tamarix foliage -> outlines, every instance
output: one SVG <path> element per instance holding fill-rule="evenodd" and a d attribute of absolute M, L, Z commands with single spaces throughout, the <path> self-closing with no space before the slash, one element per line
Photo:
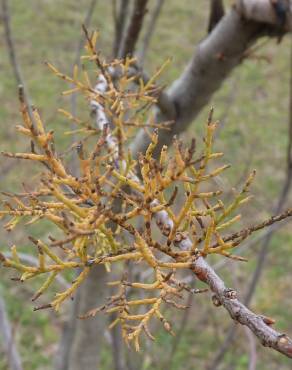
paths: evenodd
<path fill-rule="evenodd" d="M 133 342 L 138 351 L 140 334 L 144 332 L 149 338 L 154 339 L 149 330 L 149 322 L 156 317 L 161 321 L 166 331 L 172 333 L 171 325 L 163 313 L 163 305 L 169 305 L 179 309 L 187 308 L 184 304 L 184 292 L 201 292 L 187 285 L 179 276 L 179 270 L 191 270 L 194 262 L 200 257 L 208 258 L 211 253 L 242 261 L 242 257 L 232 254 L 233 250 L 253 232 L 291 215 L 291 210 L 264 222 L 235 232 L 226 232 L 231 225 L 234 229 L 239 218 L 238 209 L 249 200 L 249 189 L 256 172 L 251 173 L 243 186 L 226 205 L 223 201 L 225 189 L 216 189 L 215 177 L 222 174 L 229 166 L 216 166 L 216 160 L 224 155 L 213 151 L 213 138 L 217 125 L 212 119 L 212 112 L 207 120 L 203 152 L 196 155 L 195 140 L 186 148 L 179 139 L 174 138 L 172 152 L 165 146 L 156 154 L 159 138 L 158 129 L 171 129 L 171 124 L 155 124 L 150 108 L 156 103 L 161 90 L 155 83 L 164 65 L 147 82 L 136 73 L 135 60 L 130 58 L 106 62 L 95 49 L 96 33 L 91 36 L 87 33 L 86 55 L 82 59 L 92 62 L 95 69 L 94 84 L 85 69 L 75 67 L 72 78 L 63 74 L 51 64 L 46 63 L 56 76 L 61 78 L 71 86 L 64 94 L 80 93 L 90 105 L 94 118 L 92 123 L 82 121 L 65 110 L 59 110 L 71 121 L 81 127 L 74 133 L 82 136 L 75 146 L 78 154 L 80 169 L 77 175 L 71 172 L 64 156 L 59 155 L 54 144 L 54 131 L 47 132 L 37 109 L 33 107 L 28 107 L 20 93 L 20 104 L 23 126 L 17 126 L 17 131 L 31 140 L 31 151 L 27 153 L 2 153 L 8 157 L 30 160 L 43 166 L 36 189 L 17 194 L 3 193 L 6 197 L 0 215 L 9 219 L 4 227 L 10 232 L 20 221 L 29 219 L 29 223 L 40 222 L 45 219 L 53 223 L 63 234 L 63 238 L 57 239 L 51 236 L 45 241 L 28 238 L 36 247 L 38 266 L 32 266 L 22 263 L 15 245 L 11 249 L 11 258 L 0 255 L 3 266 L 19 271 L 21 282 L 46 274 L 46 280 L 32 298 L 35 302 L 51 285 L 59 274 L 74 270 L 78 271 L 78 276 L 67 290 L 56 293 L 52 302 L 38 306 L 35 310 L 51 307 L 58 311 L 64 301 L 72 297 L 95 265 L 104 265 L 106 274 L 114 263 L 139 266 L 139 272 L 148 270 L 147 277 L 131 282 L 126 273 L 122 273 L 122 279 L 109 283 L 118 288 L 117 294 L 109 298 L 103 306 L 89 311 L 84 317 L 92 316 L 100 311 L 117 314 L 111 327 L 120 323 L 125 342 Z M 151 142 L 146 152 L 138 154 L 138 160 L 134 160 L 129 150 L 129 143 L 136 132 L 141 127 L 148 132 Z"/>

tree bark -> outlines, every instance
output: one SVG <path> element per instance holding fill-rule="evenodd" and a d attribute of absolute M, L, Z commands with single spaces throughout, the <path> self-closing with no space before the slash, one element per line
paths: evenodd
<path fill-rule="evenodd" d="M 200 112 L 202 108 L 206 106 L 212 96 L 235 68 L 243 61 L 245 54 L 249 47 L 255 43 L 259 38 L 267 34 L 274 35 L 279 31 L 278 25 L 273 25 L 269 17 L 265 22 L 252 19 L 249 9 L 243 7 L 244 3 L 249 3 L 249 0 L 239 2 L 242 6 L 233 7 L 229 11 L 221 20 L 216 27 L 197 47 L 189 63 L 181 75 L 170 87 L 166 93 L 170 102 L 172 103 L 172 109 L 163 111 L 157 107 L 156 116 L 156 121 L 159 122 L 174 120 L 173 129 L 168 131 L 163 130 L 160 135 L 159 145 L 157 148 L 157 152 L 161 150 L 162 145 L 170 145 L 174 135 L 181 133 L 187 129 L 187 128 Z M 149 136 L 142 129 L 137 135 L 131 145 L 131 149 L 134 156 L 137 156 L 139 152 L 144 152 L 149 144 Z M 288 29 L 284 28 L 281 31 L 283 35 Z"/>

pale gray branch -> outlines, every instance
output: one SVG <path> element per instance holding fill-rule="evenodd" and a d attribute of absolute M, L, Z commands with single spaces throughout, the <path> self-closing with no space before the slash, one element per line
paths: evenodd
<path fill-rule="evenodd" d="M 276 213 L 281 211 L 288 197 L 291 186 L 292 178 L 292 47 L 291 45 L 290 70 L 290 85 L 288 131 L 289 138 L 287 148 L 287 158 L 286 160 L 287 164 L 286 177 L 275 209 Z M 257 259 L 257 264 L 244 300 L 245 305 L 249 305 L 255 291 L 258 282 L 262 272 L 267 255 L 268 255 L 270 242 L 274 233 L 278 228 L 279 224 L 277 225 L 273 225 L 268 229 L 264 231 L 262 243 Z M 216 353 L 211 365 L 210 369 L 216 370 L 223 359 L 234 337 L 236 329 L 233 325 L 228 329 L 228 333 L 221 347 Z"/>
<path fill-rule="evenodd" d="M 140 49 L 138 55 L 139 64 L 142 66 L 144 63 L 145 58 L 146 54 L 147 53 L 151 38 L 155 29 L 156 24 L 160 14 L 164 1 L 165 0 L 156 0 L 156 3 L 154 8 L 150 16 L 151 17 L 147 26 L 147 27 L 144 38 L 142 40 Z"/>
<path fill-rule="evenodd" d="M 117 7 L 116 0 L 115 0 L 113 4 L 114 19 L 115 25 L 115 36 L 113 48 L 113 56 L 116 57 L 119 55 L 119 52 L 123 38 L 126 26 L 127 21 L 127 17 L 129 10 L 130 1 L 128 0 L 121 0 L 119 1 L 120 5 L 118 10 L 117 12 Z"/>
<path fill-rule="evenodd" d="M 9 1 L 5 0 L 2 0 L 2 17 L 4 29 L 4 37 L 7 47 L 10 61 L 16 81 L 18 86 L 22 86 L 23 96 L 28 107 L 30 116 L 32 116 L 30 99 L 26 85 L 22 75 L 21 68 L 16 54 L 15 45 L 13 39 L 11 27 L 9 7 Z"/>
<path fill-rule="evenodd" d="M 280 333 L 273 329 L 270 325 L 265 322 L 265 317 L 256 314 L 251 311 L 237 299 L 235 291 L 226 287 L 223 281 L 208 264 L 203 257 L 200 257 L 194 261 L 192 270 L 199 279 L 207 284 L 215 295 L 218 301 L 228 312 L 233 320 L 248 327 L 258 338 L 261 341 L 262 345 L 270 347 L 280 352 L 288 357 L 292 358 L 292 340 L 285 334 Z"/>
<path fill-rule="evenodd" d="M 237 0 L 236 6 L 239 12 L 247 19 L 263 23 L 274 25 L 272 26 L 278 25 L 282 27 L 287 31 L 292 31 L 292 4 L 291 0 Z"/>
<path fill-rule="evenodd" d="M 185 69 L 182 74 L 170 87 L 167 91 L 168 98 L 176 108 L 175 113 L 171 112 L 157 110 L 156 121 L 159 122 L 175 120 L 174 124 L 171 131 L 162 131 L 160 134 L 159 146 L 157 148 L 157 153 L 164 144 L 168 145 L 172 142 L 173 135 L 177 135 L 185 131 L 192 121 L 206 105 L 215 91 L 217 91 L 226 78 L 229 76 L 233 69 L 241 63 L 245 52 L 252 45 L 263 35 L 274 35 L 274 30 L 273 25 L 267 25 L 267 23 L 256 22 L 243 17 L 239 10 L 234 7 L 220 20 L 216 27 L 216 31 L 210 33 L 197 47 L 188 65 Z M 131 146 L 132 154 L 136 155 L 140 152 L 145 152 L 149 142 L 149 137 L 142 129 L 137 135 Z M 283 28 L 282 32 L 284 35 L 285 31 Z M 279 26 L 275 26 L 277 30 Z"/>
<path fill-rule="evenodd" d="M 13 331 L 6 311 L 5 302 L 0 295 L 0 336 L 3 342 L 7 356 L 8 363 L 11 370 L 23 370 L 21 359 L 16 347 L 13 337 Z"/>

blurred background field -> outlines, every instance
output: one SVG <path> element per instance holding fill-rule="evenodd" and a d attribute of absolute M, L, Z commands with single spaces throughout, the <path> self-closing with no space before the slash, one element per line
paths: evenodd
<path fill-rule="evenodd" d="M 244 209 L 242 224 L 250 224 L 253 219 L 261 220 L 270 216 L 279 196 L 285 179 L 288 136 L 291 38 L 285 37 L 279 45 L 273 38 L 257 51 L 257 57 L 244 60 L 208 104 L 215 107 L 215 118 L 222 122 L 216 141 L 216 149 L 225 152 L 225 161 L 233 166 L 225 175 L 224 185 L 230 188 L 241 183 L 245 175 L 253 169 L 257 169 L 257 177 L 253 187 L 254 200 Z M 70 108 L 70 99 L 60 95 L 65 88 L 63 82 L 52 75 L 43 62 L 50 61 L 65 73 L 71 73 L 76 57 L 76 52 L 81 35 L 81 26 L 90 1 L 80 0 L 32 0 L 26 1 L 10 0 L 11 22 L 18 60 L 33 103 L 39 108 L 47 126 L 56 131 L 57 143 L 60 151 L 65 150 L 72 138 L 61 134 L 71 126 L 56 110 L 60 107 Z M 1 268 L 0 291 L 5 299 L 9 316 L 13 324 L 15 339 L 21 352 L 25 370 L 51 369 L 64 317 L 48 311 L 33 313 L 31 299 L 33 287 L 27 284 L 19 285 L 9 279 L 13 274 Z M 173 59 L 161 79 L 161 83 L 168 84 L 178 77 L 192 54 L 194 47 L 206 34 L 208 11 L 207 1 L 167 0 L 163 8 L 145 62 L 145 69 L 150 73 L 168 57 Z M 292 260 L 292 232 L 291 223 L 286 223 L 273 236 L 267 261 L 251 305 L 253 309 L 274 318 L 280 331 L 292 332 L 292 302 L 291 298 Z M 211 306 L 209 299 L 205 295 L 195 297 L 184 334 L 172 362 L 172 369 L 205 369 L 223 340 L 230 323 L 226 313 Z M 25 151 L 28 145 L 15 131 L 15 125 L 20 123 L 16 84 L 1 27 L 0 50 L 0 131 L 1 151 Z M 32 184 L 38 169 L 31 164 L 0 157 L 0 190 L 20 191 L 22 182 Z M 228 262 L 221 272 L 230 286 L 239 287 L 239 291 L 244 294 L 255 266 L 260 243 L 255 243 L 252 247 L 243 250 L 242 254 L 250 259 L 248 263 Z M 97 1 L 90 27 L 100 30 L 99 49 L 110 58 L 112 50 L 113 29 L 111 1 Z M 169 359 L 173 338 L 161 331 L 155 343 L 145 349 L 145 369 L 164 369 Z M 237 334 L 225 359 L 223 369 L 247 370 L 249 341 L 243 328 L 238 328 Z M 27 238 L 28 233 L 41 237 L 50 233 L 50 225 L 38 224 L 28 230 L 18 227 L 10 234 L 0 229 L 1 252 L 14 243 L 27 252 L 29 248 Z M 258 370 L 291 370 L 291 362 L 276 352 L 267 350 L 257 343 Z M 187 141 L 191 135 L 200 138 L 209 107 L 206 107 L 184 135 Z M 102 353 L 102 369 L 111 369 L 110 351 L 105 343 Z M 7 370 L 7 364 L 0 345 L 0 370 Z M 80 105 L 78 111 L 79 116 L 89 118 L 85 106 Z M 175 312 L 178 327 L 183 314 Z M 291 196 L 285 206 L 292 206 Z M 149 0 L 150 8 L 155 0 Z"/>

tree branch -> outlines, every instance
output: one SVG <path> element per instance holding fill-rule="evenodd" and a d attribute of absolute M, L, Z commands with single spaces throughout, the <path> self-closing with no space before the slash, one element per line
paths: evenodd
<path fill-rule="evenodd" d="M 291 0 L 238 0 L 236 4 L 237 9 L 244 18 L 258 22 L 265 23 L 282 28 L 287 31 L 291 31 L 292 27 L 292 5 Z"/>
<path fill-rule="evenodd" d="M 142 27 L 144 16 L 146 12 L 146 7 L 148 0 L 135 0 L 134 6 L 129 25 L 119 51 L 119 57 L 123 58 L 127 56 L 128 54 L 133 55 L 137 41 Z"/>
<path fill-rule="evenodd" d="M 22 76 L 20 65 L 17 58 L 15 47 L 12 34 L 10 18 L 9 7 L 7 0 L 2 0 L 2 15 L 4 30 L 4 37 L 7 47 L 10 61 L 16 81 L 18 86 L 22 86 L 23 96 L 26 103 L 29 109 L 29 113 L 32 118 L 31 109 L 31 104 L 29 95 L 27 89 L 26 85 Z"/>
<path fill-rule="evenodd" d="M 247 18 L 248 13 L 244 13 L 246 17 L 241 13 L 242 7 L 237 6 L 230 9 L 228 13 L 223 17 L 216 27 L 216 32 L 212 32 L 199 44 L 188 65 L 182 74 L 170 87 L 166 92 L 170 100 L 176 108 L 175 116 L 172 112 L 157 110 L 156 121 L 159 122 L 175 120 L 175 123 L 170 131 L 164 131 L 160 133 L 159 145 L 157 148 L 157 154 L 163 145 L 170 145 L 172 140 L 173 135 L 177 135 L 186 130 L 194 118 L 198 115 L 202 108 L 206 106 L 214 92 L 218 89 L 234 68 L 241 64 L 243 56 L 247 49 L 261 37 L 268 34 L 269 36 L 279 35 L 279 26 Z M 149 144 L 149 137 L 142 129 L 137 135 L 131 146 L 132 153 L 135 155 L 140 152 L 144 152 Z M 282 34 L 288 31 L 286 28 L 281 29 Z"/>
<path fill-rule="evenodd" d="M 286 163 L 287 163 L 286 176 L 277 204 L 275 207 L 275 212 L 277 213 L 281 211 L 287 199 L 291 187 L 292 177 L 292 43 L 291 45 L 290 68 L 290 82 L 289 105 L 288 132 L 288 139 Z M 257 257 L 257 264 L 250 283 L 249 288 L 246 294 L 244 302 L 248 306 L 252 298 L 261 275 L 264 264 L 269 251 L 269 246 L 275 231 L 279 228 L 274 225 L 266 230 L 263 235 L 261 247 Z M 221 348 L 220 348 L 212 362 L 210 369 L 215 370 L 221 362 L 231 343 L 235 334 L 235 327 L 231 326 L 228 331 L 228 334 Z"/>
<path fill-rule="evenodd" d="M 288 357 L 292 358 L 292 341 L 286 334 L 282 334 L 273 329 L 269 324 L 268 319 L 263 316 L 255 314 L 250 310 L 236 298 L 236 292 L 227 288 L 226 287 L 223 281 L 208 264 L 202 256 L 193 262 L 192 270 L 199 279 L 207 284 L 215 295 L 216 305 L 222 305 L 228 312 L 233 320 L 248 327 L 258 338 L 264 346 L 268 346 L 285 355 Z"/>
<path fill-rule="evenodd" d="M 120 0 L 120 4 L 118 12 L 117 13 L 116 6 L 116 0 L 115 0 L 113 4 L 114 21 L 115 27 L 115 36 L 113 46 L 113 56 L 116 57 L 119 55 L 119 51 L 121 47 L 121 41 L 122 41 L 126 25 L 127 17 L 128 12 L 130 3 L 129 0 Z"/>
<path fill-rule="evenodd" d="M 142 44 L 139 52 L 138 55 L 139 64 L 142 66 L 144 63 L 145 58 L 150 42 L 152 36 L 159 16 L 164 2 L 164 0 L 156 0 L 156 4 L 155 7 L 151 13 L 151 17 L 148 24 L 146 32 L 141 44 Z"/>
<path fill-rule="evenodd" d="M 263 345 L 270 347 L 284 354 L 288 357 L 292 358 L 292 341 L 286 334 L 282 334 L 271 328 L 272 322 L 267 318 L 261 315 L 257 315 L 251 311 L 237 299 L 235 291 L 226 287 L 223 281 L 206 261 L 202 256 L 195 256 L 192 264 L 191 269 L 198 279 L 207 284 L 213 293 L 215 293 L 215 297 L 213 301 L 218 303 L 215 305 L 222 305 L 229 313 L 232 318 L 237 322 L 248 327 L 260 340 Z M 174 225 L 166 210 L 161 210 L 153 214 L 154 219 L 161 232 L 165 235 L 166 230 L 171 231 Z M 270 225 L 277 221 L 281 220 L 292 214 L 292 210 L 289 210 L 282 214 L 271 218 L 265 222 L 247 229 L 242 232 L 234 234 L 236 237 L 247 236 L 253 231 L 258 230 L 264 226 Z M 95 109 L 96 119 L 96 126 L 102 130 L 107 124 L 106 114 L 102 105 L 92 100 L 90 105 Z M 110 130 L 105 137 L 105 145 L 113 151 L 114 156 L 118 155 L 117 144 Z M 186 234 L 185 238 L 181 238 L 175 245 L 182 250 L 192 250 L 193 242 Z M 107 80 L 101 73 L 96 86 L 96 91 L 103 92 L 107 90 L 108 86 Z M 160 204 L 158 200 L 152 200 L 151 206 Z M 135 181 L 139 181 L 134 174 Z M 228 240 L 233 239 L 232 235 Z"/>
<path fill-rule="evenodd" d="M 21 261 L 26 262 L 32 265 L 38 266 L 39 264 L 39 263 L 38 259 L 31 255 L 24 253 L 19 252 L 18 254 L 21 260 Z M 71 286 L 70 285 L 61 275 L 57 275 L 56 277 L 56 281 L 63 287 L 61 288 L 67 289 Z M 10 258 L 12 257 L 12 253 L 10 252 L 4 252 L 3 254 L 6 258 Z"/>

